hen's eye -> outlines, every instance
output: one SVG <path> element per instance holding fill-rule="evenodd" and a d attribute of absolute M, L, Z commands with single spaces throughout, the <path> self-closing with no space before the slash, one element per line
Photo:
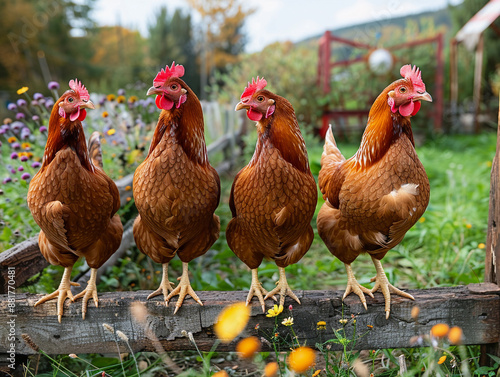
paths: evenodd
<path fill-rule="evenodd" d="M 177 90 L 178 86 L 175 84 L 173 84 L 173 86 L 172 84 L 170 88 L 173 90 Z"/>
<path fill-rule="evenodd" d="M 72 103 L 74 100 L 74 98 L 73 97 L 69 97 L 68 100 L 68 102 Z"/>
<path fill-rule="evenodd" d="M 406 87 L 402 87 L 399 89 L 400 93 L 406 93 L 407 89 Z"/>
<path fill-rule="evenodd" d="M 264 101 L 264 96 L 258 96 L 257 99 L 258 102 L 260 102 Z"/>

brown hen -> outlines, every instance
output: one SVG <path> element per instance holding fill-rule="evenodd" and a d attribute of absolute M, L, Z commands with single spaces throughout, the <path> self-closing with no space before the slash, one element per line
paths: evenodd
<path fill-rule="evenodd" d="M 247 306 L 255 294 L 258 298 L 265 312 L 264 300 L 279 292 L 281 306 L 287 294 L 300 303 L 300 301 L 288 285 L 285 273 L 285 267 L 298 262 L 308 250 L 312 242 L 314 234 L 310 223 L 317 203 L 317 187 L 310 170 L 306 148 L 293 108 L 287 100 L 264 89 L 267 83 L 264 79 L 256 79 L 245 89 L 235 110 L 246 109 L 248 117 L 257 123 L 258 140 L 254 154 L 249 164 L 238 173 L 233 183 L 230 199 L 230 206 L 233 217 L 227 227 L 226 236 L 229 247 L 252 271 L 252 283 L 247 299 Z M 279 268 L 279 280 L 276 287 L 268 293 L 259 282 L 257 270 L 264 257 L 274 260 Z"/>
<path fill-rule="evenodd" d="M 373 297 L 373 292 L 381 290 L 385 298 L 386 318 L 390 313 L 390 292 L 413 299 L 411 295 L 396 288 L 389 283 L 380 261 L 388 251 L 400 243 L 406 233 L 424 213 L 429 201 L 429 182 L 423 166 L 419 160 L 415 150 L 410 118 L 416 114 L 420 108 L 420 100 L 432 101 L 431 96 L 427 93 L 418 68 L 408 65 L 401 67 L 401 74 L 404 78 L 391 83 L 376 99 L 370 111 L 367 126 L 363 135 L 360 148 L 352 158 L 345 160 L 337 147 L 330 127 L 326 137 L 321 163 L 322 167 L 319 176 L 319 185 L 325 201 L 317 217 L 317 225 L 319 234 L 332 254 L 341 260 L 345 265 L 348 277 L 344 299 L 351 291 L 358 295 L 365 308 L 367 308 L 364 293 Z M 370 254 L 376 269 L 375 285 L 371 291 L 358 283 L 350 266 L 358 255 L 365 252 Z"/>
<path fill-rule="evenodd" d="M 163 264 L 163 277 L 159 288 L 147 297 L 148 299 L 162 293 L 167 305 L 172 296 L 179 295 L 174 314 L 179 310 L 186 295 L 191 295 L 201 306 L 202 303 L 190 285 L 188 273 L 188 263 L 195 258 L 205 254 L 219 236 L 220 224 L 219 217 L 214 214 L 220 199 L 220 182 L 217 172 L 209 163 L 204 136 L 204 123 L 201 105 L 196 95 L 181 78 L 184 73 L 184 67 L 174 63 L 159 72 L 147 94 L 156 94 L 156 104 L 162 111 L 145 161 L 136 169 L 133 182 L 133 190 L 135 201 L 139 214 L 134 224 L 134 237 L 138 248 L 156 262 Z M 179 285 L 174 290 L 168 279 L 168 263 L 177 254 L 183 263 L 183 270 Z"/>
<path fill-rule="evenodd" d="M 57 310 L 59 323 L 61 320 L 64 302 L 67 296 L 73 301 L 83 296 L 82 309 L 83 319 L 87 310 L 87 301 L 92 297 L 97 308 L 98 302 L 96 283 L 96 271 L 117 249 L 120 245 L 123 229 L 119 216 L 115 214 L 120 206 L 119 193 L 115 184 L 103 171 L 98 132 L 94 132 L 90 138 L 88 150 L 85 141 L 85 137 L 81 122 L 86 116 L 86 108 L 94 109 L 86 88 L 76 80 L 71 80 L 69 84 L 71 89 L 65 92 L 55 104 L 52 110 L 49 122 L 47 142 L 41 168 L 30 182 L 27 199 L 30 210 L 41 231 L 39 235 L 39 246 L 41 252 L 50 264 L 63 266 L 65 270 L 58 290 L 40 299 L 35 306 L 58 296 Z M 84 257 L 91 268 L 91 277 L 85 290 L 73 297 L 69 287 L 79 284 L 70 282 L 70 278 L 72 267 L 79 257 Z"/>

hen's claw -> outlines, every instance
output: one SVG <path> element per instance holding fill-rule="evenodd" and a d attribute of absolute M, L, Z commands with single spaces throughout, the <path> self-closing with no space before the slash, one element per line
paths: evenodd
<path fill-rule="evenodd" d="M 183 271 L 182 276 L 177 280 L 181 280 L 180 281 L 176 288 L 167 296 L 165 300 L 167 306 L 170 299 L 175 295 L 179 295 L 178 299 L 175 306 L 174 314 L 176 314 L 179 309 L 182 305 L 183 302 L 186 295 L 190 295 L 197 303 L 203 306 L 202 302 L 192 288 L 189 280 L 188 271 L 188 263 L 183 263 Z"/>
<path fill-rule="evenodd" d="M 82 319 L 84 319 L 87 311 L 87 304 L 88 300 L 92 297 L 96 308 L 98 305 L 98 297 L 96 283 L 97 273 L 97 269 L 91 268 L 91 275 L 86 288 L 81 292 L 77 294 L 74 298 L 75 300 L 79 298 L 83 297 L 82 306 Z"/>
<path fill-rule="evenodd" d="M 166 263 L 162 265 L 163 271 L 162 279 L 159 288 L 155 291 L 148 295 L 147 299 L 149 299 L 159 295 L 163 294 L 165 301 L 168 294 L 174 290 L 173 285 L 174 287 L 174 283 L 170 282 L 168 278 L 168 263 Z"/>
<path fill-rule="evenodd" d="M 262 295 L 268 295 L 268 291 L 262 287 L 262 285 L 258 278 L 258 269 L 252 269 L 252 280 L 251 285 L 246 301 L 246 305 L 248 306 L 255 295 L 259 300 L 263 313 L 265 313 L 265 299 Z M 277 300 L 275 296 L 270 297 L 275 301 Z"/>
<path fill-rule="evenodd" d="M 54 298 L 58 296 L 57 304 L 57 308 L 58 322 L 61 323 L 63 312 L 63 307 L 65 299 L 69 298 L 73 303 L 76 298 L 77 297 L 73 297 L 71 290 L 71 286 L 80 286 L 80 284 L 76 283 L 70 281 L 70 277 L 72 269 L 72 267 L 66 267 L 58 289 L 52 293 L 45 296 L 38 300 L 33 306 L 36 306 Z"/>
<path fill-rule="evenodd" d="M 401 290 L 397 288 L 390 284 L 384 271 L 380 261 L 372 257 L 372 259 L 377 271 L 376 277 L 372 278 L 371 281 L 375 281 L 375 285 L 370 292 L 375 292 L 380 289 L 381 290 L 385 300 L 385 307 L 386 319 L 388 319 L 390 315 L 390 307 L 391 299 L 390 294 L 393 293 L 409 299 L 415 300 L 412 295 Z"/>
<path fill-rule="evenodd" d="M 264 298 L 265 300 L 277 293 L 281 294 L 280 295 L 280 305 L 283 306 L 285 299 L 286 294 L 289 296 L 300 304 L 300 300 L 298 298 L 288 285 L 285 273 L 285 269 L 279 266 L 279 274 L 280 276 L 275 288 L 269 292 L 267 294 Z"/>
<path fill-rule="evenodd" d="M 364 293 L 368 294 L 369 296 L 373 298 L 373 294 L 371 290 L 361 285 L 356 279 L 352 270 L 351 266 L 349 264 L 345 264 L 348 280 L 346 290 L 343 296 L 342 300 L 344 300 L 351 292 L 359 296 L 361 302 L 367 311 L 366 297 L 365 299 Z"/>

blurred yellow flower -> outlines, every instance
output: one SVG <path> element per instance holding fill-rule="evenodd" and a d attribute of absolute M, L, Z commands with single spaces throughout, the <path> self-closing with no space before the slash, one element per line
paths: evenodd
<path fill-rule="evenodd" d="M 446 336 L 447 335 L 449 331 L 449 326 L 446 324 L 442 323 L 434 325 L 431 329 L 431 335 L 437 338 L 441 338 Z"/>
<path fill-rule="evenodd" d="M 117 97 L 117 102 L 120 103 L 124 103 L 126 100 L 125 96 L 121 95 Z"/>
<path fill-rule="evenodd" d="M 17 141 L 17 138 L 13 136 L 12 136 L 8 138 L 8 142 L 11 143 L 13 143 Z"/>
<path fill-rule="evenodd" d="M 109 115 L 108 111 L 103 111 L 102 113 L 102 117 L 105 118 L 109 116 Z"/>
<path fill-rule="evenodd" d="M 221 311 L 214 326 L 214 330 L 218 338 L 224 343 L 229 343 L 241 333 L 247 324 L 250 316 L 250 308 L 243 302 L 239 302 L 228 306 Z"/>
<path fill-rule="evenodd" d="M 319 375 L 321 371 L 322 370 L 316 370 L 312 375 L 312 377 L 315 377 Z"/>
<path fill-rule="evenodd" d="M 418 221 L 421 223 L 424 223 L 426 221 L 425 217 L 421 217 Z"/>
<path fill-rule="evenodd" d="M 115 134 L 116 132 L 116 130 L 114 129 L 110 129 L 106 132 L 108 133 L 106 134 L 110 136 Z"/>
<path fill-rule="evenodd" d="M 479 243 L 478 246 L 479 249 L 484 249 L 486 245 L 483 243 Z"/>
<path fill-rule="evenodd" d="M 317 324 L 317 330 L 325 330 L 326 328 L 326 322 L 324 321 L 318 321 Z"/>
<path fill-rule="evenodd" d="M 242 339 L 236 346 L 236 350 L 241 358 L 245 359 L 249 359 L 253 357 L 260 349 L 261 347 L 261 343 L 257 337 L 253 336 Z"/>
<path fill-rule="evenodd" d="M 228 373 L 224 370 L 221 370 L 217 372 L 212 375 L 212 377 L 229 377 Z"/>
<path fill-rule="evenodd" d="M 129 96 L 128 102 L 131 103 L 135 103 L 138 99 L 138 97 L 134 95 L 130 97 Z"/>
<path fill-rule="evenodd" d="M 17 94 L 20 95 L 28 91 L 29 89 L 29 88 L 25 86 L 26 87 L 23 87 L 17 90 Z"/>
<path fill-rule="evenodd" d="M 107 100 L 110 101 L 110 102 L 115 100 L 116 96 L 113 94 L 108 94 L 106 97 Z"/>
<path fill-rule="evenodd" d="M 130 191 L 131 190 L 131 186 L 129 185 L 128 184 L 125 188 L 125 191 Z"/>
<path fill-rule="evenodd" d="M 7 125 L 12 123 L 12 119 L 10 118 L 6 118 L 2 121 L 4 122 L 2 123 Z"/>
<path fill-rule="evenodd" d="M 291 370 L 298 373 L 302 373 L 306 371 L 314 365 L 316 357 L 315 351 L 308 347 L 299 347 L 291 352 L 288 358 L 288 364 Z"/>
<path fill-rule="evenodd" d="M 492 161 L 487 161 L 486 163 L 487 167 L 492 167 Z"/>
<path fill-rule="evenodd" d="M 283 325 L 286 326 L 292 326 L 294 324 L 293 317 L 287 317 L 289 318 L 285 318 L 282 322 Z"/>
<path fill-rule="evenodd" d="M 466 227 L 467 229 L 471 229 L 472 228 L 472 224 L 468 223 L 467 222 Z"/>
<path fill-rule="evenodd" d="M 462 329 L 459 327 L 456 326 L 451 328 L 448 334 L 448 338 L 451 344 L 454 345 L 460 344 L 462 342 L 462 338 L 463 334 Z"/>
<path fill-rule="evenodd" d="M 274 307 L 273 308 L 268 310 L 268 314 L 265 315 L 268 317 L 275 317 L 279 315 L 283 310 L 283 305 L 274 305 Z"/>
<path fill-rule="evenodd" d="M 446 356 L 446 355 L 442 356 L 441 356 L 438 361 L 438 364 L 443 364 L 445 361 L 447 357 Z"/>
<path fill-rule="evenodd" d="M 27 149 L 31 148 L 31 144 L 27 142 L 25 142 L 21 144 L 22 149 Z"/>
<path fill-rule="evenodd" d="M 264 371 L 264 376 L 267 377 L 274 377 L 277 375 L 279 368 L 278 364 L 275 362 L 271 362 L 266 365 Z"/>

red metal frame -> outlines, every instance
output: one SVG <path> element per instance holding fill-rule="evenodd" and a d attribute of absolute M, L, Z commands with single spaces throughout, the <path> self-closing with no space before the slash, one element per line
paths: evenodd
<path fill-rule="evenodd" d="M 326 31 L 319 41 L 318 78 L 318 84 L 325 94 L 331 91 L 330 81 L 331 79 L 331 70 L 335 67 L 346 66 L 367 60 L 364 56 L 353 59 L 333 62 L 331 60 L 331 43 L 335 41 L 341 43 L 358 48 L 370 50 L 376 49 L 377 47 L 332 35 L 330 31 Z M 436 56 L 435 92 L 433 95 L 435 106 L 435 110 L 432 116 L 435 131 L 441 132 L 442 128 L 443 106 L 443 77 L 444 73 L 443 50 L 443 34 L 439 33 L 434 37 L 412 41 L 385 48 L 392 51 L 424 44 L 437 43 Z M 321 137 L 325 136 L 331 118 L 338 118 L 344 116 L 362 116 L 367 115 L 369 110 L 361 110 L 344 111 L 330 110 L 325 108 L 322 117 L 322 126 L 320 130 Z"/>

